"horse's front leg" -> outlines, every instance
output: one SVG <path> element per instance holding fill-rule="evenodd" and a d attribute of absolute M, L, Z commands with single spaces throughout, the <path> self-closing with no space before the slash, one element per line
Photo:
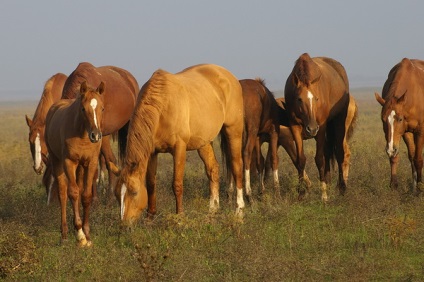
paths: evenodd
<path fill-rule="evenodd" d="M 423 189 L 424 184 L 422 181 L 422 173 L 423 161 L 422 152 L 424 141 L 424 136 L 420 135 L 416 135 L 418 136 L 414 136 L 416 146 L 415 149 L 414 165 L 415 165 L 417 176 L 417 184 L 415 193 L 419 194 Z"/>
<path fill-rule="evenodd" d="M 274 128 L 270 134 L 270 141 L 269 145 L 271 146 L 271 156 L 273 175 L 275 197 L 280 198 L 281 197 L 278 172 L 278 167 L 279 161 L 277 152 L 278 148 L 279 128 L 276 131 Z"/>
<path fill-rule="evenodd" d="M 53 172 L 54 177 L 58 187 L 59 198 L 61 210 L 61 240 L 62 242 L 67 239 L 68 228 L 67 223 L 67 218 L 66 214 L 68 194 L 67 193 L 67 181 L 66 176 L 63 169 L 63 164 L 56 159 L 52 155 L 52 162 L 51 164 Z"/>
<path fill-rule="evenodd" d="M 82 192 L 83 219 L 83 223 L 82 227 L 87 241 L 80 241 L 80 246 L 91 246 L 92 242 L 90 238 L 90 230 L 89 223 L 90 209 L 92 204 L 93 198 L 93 189 L 94 191 L 93 185 L 97 170 L 98 166 L 98 153 L 92 159 L 88 166 L 84 170 L 84 188 Z"/>
<path fill-rule="evenodd" d="M 316 138 L 316 148 L 315 161 L 319 174 L 320 181 L 321 185 L 321 198 L 323 202 L 328 202 L 327 187 L 328 182 L 329 184 L 330 160 L 330 156 L 325 156 L 325 150 L 326 142 L 325 137 L 326 139 L 325 128 L 321 127 Z"/>
<path fill-rule="evenodd" d="M 80 215 L 79 207 L 80 199 L 80 191 L 79 187 L 77 183 L 77 174 L 78 176 L 78 180 L 81 184 L 81 180 L 82 174 L 79 170 L 82 168 L 78 168 L 78 164 L 73 161 L 69 159 L 65 159 L 65 172 L 68 179 L 68 195 L 71 201 L 72 206 L 74 214 L 74 225 L 76 232 L 76 237 L 79 244 L 86 244 L 86 238 L 84 233 L 82 229 L 82 221 Z"/>
<path fill-rule="evenodd" d="M 306 174 L 305 172 L 306 158 L 304 154 L 303 144 L 302 131 L 302 127 L 299 125 L 292 125 L 290 128 L 296 147 L 296 158 L 295 165 L 297 169 L 298 173 L 299 182 L 297 190 L 299 194 L 298 197 L 299 200 L 303 200 L 308 192 L 310 187 L 310 183 L 306 182 L 304 178 Z"/>
<path fill-rule="evenodd" d="M 411 192 L 414 192 L 414 190 L 417 186 L 417 173 L 415 165 L 413 159 L 414 161 L 415 149 L 415 145 L 414 140 L 413 133 L 409 132 L 407 132 L 403 135 L 403 139 L 407 147 L 408 154 L 408 158 L 411 165 L 412 177 L 412 182 L 413 180 Z M 396 190 L 398 187 L 397 182 L 397 178 L 396 181 Z"/>
<path fill-rule="evenodd" d="M 198 148 L 198 153 L 204 164 L 206 173 L 209 180 L 210 192 L 210 212 L 215 213 L 219 208 L 219 165 L 217 161 L 214 153 L 213 148 L 211 143 L 210 143 L 199 149 Z"/>
<path fill-rule="evenodd" d="M 178 141 L 173 152 L 174 166 L 174 170 L 173 191 L 176 198 L 176 214 L 183 213 L 183 183 L 184 171 L 186 159 L 186 144 L 182 141 Z"/>
<path fill-rule="evenodd" d="M 248 201 L 250 202 L 251 200 L 251 183 L 250 170 L 252 158 L 252 153 L 255 147 L 256 140 L 257 136 L 257 130 L 252 132 L 252 131 L 248 134 L 246 143 L 243 150 L 244 175 L 245 183 L 246 196 Z M 256 169 L 261 169 L 258 165 Z M 259 175 L 261 175 L 261 172 L 259 172 Z"/>
<path fill-rule="evenodd" d="M 156 153 L 153 153 L 150 158 L 148 163 L 146 177 L 146 181 L 148 197 L 148 204 L 147 217 L 151 219 L 153 218 L 157 211 L 156 208 L 156 181 L 157 165 L 157 161 L 158 157 Z"/>

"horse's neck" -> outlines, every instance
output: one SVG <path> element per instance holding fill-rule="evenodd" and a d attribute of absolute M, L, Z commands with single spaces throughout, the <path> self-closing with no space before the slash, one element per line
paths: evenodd
<path fill-rule="evenodd" d="M 43 95 L 38 105 L 33 117 L 33 121 L 35 124 L 39 124 L 40 126 L 44 126 L 45 124 L 47 113 L 52 105 L 53 105 L 55 101 L 53 100 L 51 95 L 48 93 L 43 93 Z"/>

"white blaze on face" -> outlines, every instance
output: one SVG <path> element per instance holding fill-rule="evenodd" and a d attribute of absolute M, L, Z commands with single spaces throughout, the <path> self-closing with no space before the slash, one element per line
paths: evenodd
<path fill-rule="evenodd" d="M 125 205 L 124 200 L 127 188 L 125 184 L 123 184 L 121 188 L 121 220 L 123 219 L 125 210 Z"/>
<path fill-rule="evenodd" d="M 90 104 L 93 109 L 94 118 L 94 122 L 97 128 L 98 128 L 98 126 L 96 114 L 95 110 L 97 106 L 97 100 L 93 98 L 90 103 Z"/>
<path fill-rule="evenodd" d="M 41 146 L 40 135 L 38 132 L 34 143 L 35 148 L 34 165 L 36 169 L 40 168 L 42 159 L 41 156 Z"/>
<path fill-rule="evenodd" d="M 314 96 L 313 95 L 310 91 L 308 91 L 307 96 L 310 102 L 310 107 L 311 117 L 313 114 L 312 110 L 313 111 L 312 105 Z"/>
<path fill-rule="evenodd" d="M 388 151 L 391 152 L 393 151 L 393 144 L 394 126 L 394 117 L 396 113 L 393 109 L 392 111 L 388 117 L 389 129 L 391 134 L 390 135 L 390 139 L 388 145 Z"/>

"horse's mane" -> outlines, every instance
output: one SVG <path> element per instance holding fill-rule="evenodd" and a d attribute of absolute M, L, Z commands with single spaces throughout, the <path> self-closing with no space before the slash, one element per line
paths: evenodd
<path fill-rule="evenodd" d="M 296 60 L 295 65 L 293 69 L 293 72 L 301 83 L 308 87 L 313 81 L 320 77 L 321 73 L 320 69 L 307 53 L 304 53 Z"/>
<path fill-rule="evenodd" d="M 153 140 L 154 132 L 159 121 L 159 118 L 163 108 L 167 106 L 167 95 L 163 95 L 165 89 L 167 85 L 167 72 L 159 69 L 152 76 L 142 87 L 139 95 L 133 115 L 130 122 L 130 128 L 128 134 L 128 139 L 126 155 L 124 161 L 124 165 L 131 166 L 137 165 L 141 162 L 147 165 L 147 161 L 154 149 L 154 145 Z"/>
<path fill-rule="evenodd" d="M 34 125 L 44 125 L 45 123 L 45 118 L 50 107 L 53 103 L 51 92 L 53 85 L 55 77 L 55 75 L 54 75 L 46 81 L 41 98 L 34 114 L 33 119 Z"/>

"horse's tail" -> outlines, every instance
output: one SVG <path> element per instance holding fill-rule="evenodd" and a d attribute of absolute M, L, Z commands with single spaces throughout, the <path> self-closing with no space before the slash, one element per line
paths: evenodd
<path fill-rule="evenodd" d="M 129 127 L 129 120 L 118 132 L 118 155 L 119 163 L 122 164 L 123 164 L 123 160 L 126 154 L 127 140 L 128 131 Z"/>
<path fill-rule="evenodd" d="M 224 129 L 221 129 L 220 136 L 221 142 L 220 144 L 223 169 L 228 184 L 230 181 L 231 175 L 231 152 L 229 148 L 228 139 L 224 132 Z"/>
<path fill-rule="evenodd" d="M 353 112 L 353 117 L 351 117 L 351 120 L 348 126 L 347 137 L 346 135 L 347 140 L 350 140 L 353 135 L 354 129 L 355 129 L 358 117 L 358 108 L 356 103 L 353 98 L 352 96 L 349 104 L 348 115 L 348 119 L 349 117 L 349 113 L 350 115 L 352 110 Z"/>

